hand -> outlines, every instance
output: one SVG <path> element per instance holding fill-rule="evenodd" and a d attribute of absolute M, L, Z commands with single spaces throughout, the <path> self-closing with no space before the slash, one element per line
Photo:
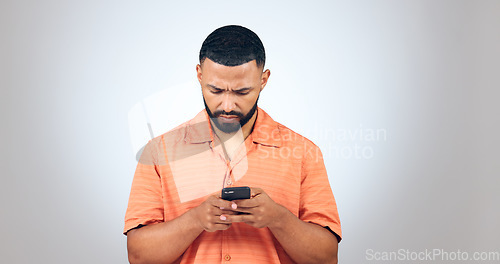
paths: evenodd
<path fill-rule="evenodd" d="M 243 200 L 235 200 L 236 208 L 232 207 L 233 211 L 241 214 L 236 214 L 228 215 L 225 222 L 235 223 L 236 222 L 243 222 L 257 228 L 270 227 L 277 225 L 281 222 L 279 221 L 285 213 L 287 209 L 273 201 L 261 188 L 251 188 L 251 198 Z"/>
<path fill-rule="evenodd" d="M 209 232 L 213 232 L 219 230 L 226 230 L 231 226 L 231 222 L 225 221 L 228 215 L 234 215 L 238 213 L 230 209 L 236 207 L 233 202 L 227 201 L 220 198 L 220 196 L 212 195 L 206 199 L 203 203 L 189 211 L 194 218 L 196 223 L 198 223 L 200 227 Z"/>

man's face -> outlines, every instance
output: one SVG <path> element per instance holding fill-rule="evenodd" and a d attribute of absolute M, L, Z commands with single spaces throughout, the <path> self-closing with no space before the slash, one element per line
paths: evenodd
<path fill-rule="evenodd" d="M 223 132 L 228 133 L 232 133 L 243 127 L 253 126 L 255 119 L 255 112 L 259 95 L 266 84 L 270 74 L 269 70 L 262 72 L 262 67 L 257 67 L 255 60 L 249 62 L 238 66 L 225 66 L 214 62 L 206 58 L 201 66 L 197 64 L 197 76 L 201 86 L 206 109 L 217 128 Z"/>

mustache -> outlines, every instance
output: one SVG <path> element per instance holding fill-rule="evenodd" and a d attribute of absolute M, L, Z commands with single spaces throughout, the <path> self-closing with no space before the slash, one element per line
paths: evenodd
<path fill-rule="evenodd" d="M 222 110 L 218 110 L 213 113 L 214 117 L 219 117 L 221 115 L 226 115 L 239 116 L 237 117 L 242 118 L 244 117 L 243 113 L 235 111 L 233 111 L 227 112 Z"/>

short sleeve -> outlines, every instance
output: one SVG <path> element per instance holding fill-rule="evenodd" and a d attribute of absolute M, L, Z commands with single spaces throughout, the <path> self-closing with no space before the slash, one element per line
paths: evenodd
<path fill-rule="evenodd" d="M 335 233 L 340 241 L 342 236 L 341 231 L 341 226 L 336 203 L 332 190 L 329 183 L 327 174 L 320 148 L 311 143 L 305 151 L 305 155 L 303 159 L 302 170 L 299 218 L 304 221 L 314 223 L 329 229 Z"/>
<path fill-rule="evenodd" d="M 135 172 L 130 193 L 127 211 L 126 210 L 124 232 L 125 235 L 128 231 L 141 225 L 147 225 L 164 221 L 164 210 L 162 200 L 162 196 L 161 179 L 158 170 L 157 158 L 158 156 L 158 149 L 155 145 L 154 141 L 150 141 L 145 147 L 143 151 Z"/>

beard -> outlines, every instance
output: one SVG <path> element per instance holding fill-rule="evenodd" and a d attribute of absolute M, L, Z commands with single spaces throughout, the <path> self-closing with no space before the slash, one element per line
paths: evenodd
<path fill-rule="evenodd" d="M 212 113 L 208 107 L 204 98 L 203 99 L 206 110 L 210 118 L 218 129 L 227 134 L 233 133 L 239 130 L 252 118 L 255 113 L 257 109 L 257 105 L 259 97 L 258 97 L 255 103 L 248 113 L 245 116 L 242 112 L 232 111 L 228 112 L 221 110 L 216 111 Z M 239 122 L 230 123 L 220 122 L 219 121 L 220 114 L 221 115 L 237 116 L 239 118 Z"/>

